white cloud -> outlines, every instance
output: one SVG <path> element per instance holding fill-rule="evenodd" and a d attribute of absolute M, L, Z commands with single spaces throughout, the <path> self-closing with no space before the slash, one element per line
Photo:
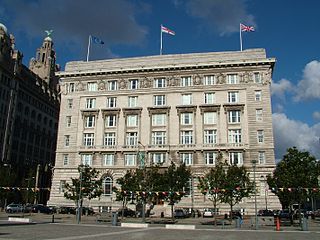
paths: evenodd
<path fill-rule="evenodd" d="M 282 113 L 273 113 L 273 127 L 275 143 L 275 147 L 276 159 L 282 159 L 283 156 L 288 148 L 295 146 L 300 150 L 308 151 L 317 158 L 320 159 L 320 141 L 319 143 L 320 135 L 320 123 L 315 125 L 311 126 L 302 122 L 290 119 L 286 115 Z"/>
<path fill-rule="evenodd" d="M 315 111 L 314 113 L 313 111 L 313 117 L 315 120 L 320 121 L 320 112 L 319 111 Z"/>
<path fill-rule="evenodd" d="M 272 95 L 277 97 L 281 99 L 281 100 L 285 100 L 286 92 L 289 92 L 293 90 L 293 86 L 291 82 L 289 80 L 285 79 L 281 79 L 280 81 L 276 82 L 272 82 L 271 87 L 271 93 Z"/>

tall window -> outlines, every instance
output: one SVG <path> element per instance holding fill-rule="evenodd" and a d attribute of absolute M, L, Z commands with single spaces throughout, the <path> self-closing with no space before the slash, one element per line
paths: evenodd
<path fill-rule="evenodd" d="M 111 196 L 112 194 L 113 181 L 111 177 L 104 177 L 102 181 L 103 195 L 107 196 Z"/>
<path fill-rule="evenodd" d="M 116 143 L 116 136 L 115 132 L 106 132 L 104 136 L 104 145 L 107 146 L 114 146 Z"/>
<path fill-rule="evenodd" d="M 185 76 L 187 77 L 182 77 L 181 80 L 181 86 L 185 86 L 183 87 L 188 86 L 192 86 L 192 80 L 191 76 Z"/>
<path fill-rule="evenodd" d="M 181 113 L 181 125 L 189 125 L 193 124 L 193 113 Z"/>
<path fill-rule="evenodd" d="M 89 154 L 84 154 L 82 155 L 81 156 L 81 162 L 84 166 L 85 165 L 91 166 L 92 164 L 93 155 Z"/>
<path fill-rule="evenodd" d="M 70 135 L 65 135 L 64 138 L 64 142 L 65 142 L 64 146 L 68 147 L 70 144 Z"/>
<path fill-rule="evenodd" d="M 181 162 L 185 163 L 186 166 L 194 164 L 193 163 L 193 157 L 192 153 L 182 153 L 181 152 L 180 157 Z"/>
<path fill-rule="evenodd" d="M 73 99 L 67 99 L 67 107 L 68 109 L 72 109 L 73 107 Z"/>
<path fill-rule="evenodd" d="M 64 166 L 69 165 L 69 155 L 67 154 L 63 154 L 63 164 Z"/>
<path fill-rule="evenodd" d="M 217 143 L 217 137 L 216 130 L 205 130 L 204 133 L 204 144 L 213 144 Z"/>
<path fill-rule="evenodd" d="M 116 125 L 116 115 L 107 115 L 105 119 L 105 126 L 108 127 L 115 127 Z"/>
<path fill-rule="evenodd" d="M 257 137 L 258 143 L 263 143 L 264 141 L 264 131 L 262 130 L 258 130 L 257 133 Z"/>
<path fill-rule="evenodd" d="M 152 117 L 152 126 L 165 126 L 166 124 L 166 114 L 153 114 Z"/>
<path fill-rule="evenodd" d="M 138 145 L 138 141 L 137 136 L 138 138 L 138 133 L 136 132 L 127 132 L 126 135 L 126 145 L 130 146 L 134 146 Z"/>
<path fill-rule="evenodd" d="M 157 88 L 162 88 L 166 87 L 166 83 L 165 78 L 158 78 L 154 80 L 154 87 Z"/>
<path fill-rule="evenodd" d="M 212 93 L 205 93 L 205 104 L 214 104 L 215 102 L 215 93 L 211 92 Z"/>
<path fill-rule="evenodd" d="M 127 115 L 127 127 L 137 127 L 138 125 L 138 115 Z"/>
<path fill-rule="evenodd" d="M 97 83 L 95 82 L 88 82 L 87 85 L 87 90 L 90 91 L 97 91 Z"/>
<path fill-rule="evenodd" d="M 239 100 L 239 93 L 237 92 L 228 92 L 228 102 L 231 103 L 237 103 Z"/>
<path fill-rule="evenodd" d="M 112 108 L 116 107 L 117 103 L 116 99 L 117 101 L 117 98 L 115 97 L 108 97 L 107 100 L 107 107 Z"/>
<path fill-rule="evenodd" d="M 256 109 L 256 121 L 263 121 L 263 109 Z"/>
<path fill-rule="evenodd" d="M 258 160 L 259 164 L 263 165 L 264 164 L 266 163 L 265 159 L 266 161 L 265 156 L 265 152 L 263 151 L 259 151 L 258 154 Z"/>
<path fill-rule="evenodd" d="M 152 156 L 152 160 L 154 164 L 161 164 L 165 162 L 166 157 L 166 153 L 153 153 Z"/>
<path fill-rule="evenodd" d="M 117 90 L 117 81 L 115 80 L 110 80 L 112 81 L 108 81 L 108 90 L 112 91 Z"/>
<path fill-rule="evenodd" d="M 93 146 L 94 144 L 94 133 L 85 133 L 84 135 L 84 139 L 82 140 L 84 140 L 83 144 L 86 146 Z"/>
<path fill-rule="evenodd" d="M 228 74 L 227 76 L 227 80 L 228 84 L 238 84 L 239 83 L 238 80 L 238 75 L 236 74 Z"/>
<path fill-rule="evenodd" d="M 255 101 L 261 101 L 262 97 L 262 93 L 261 90 L 257 90 L 256 92 L 255 90 Z"/>
<path fill-rule="evenodd" d="M 158 95 L 154 96 L 154 105 L 157 106 L 164 106 L 166 103 L 165 99 L 165 95 Z"/>
<path fill-rule="evenodd" d="M 215 124 L 216 120 L 216 112 L 204 112 L 203 116 L 204 120 L 204 124 Z"/>
<path fill-rule="evenodd" d="M 242 152 L 229 152 L 229 161 L 231 165 L 238 165 L 238 166 L 243 164 L 243 156 Z"/>
<path fill-rule="evenodd" d="M 191 131 L 181 131 L 180 139 L 180 143 L 183 144 L 193 144 L 193 132 Z"/>
<path fill-rule="evenodd" d="M 187 183 L 185 187 L 184 188 L 185 195 L 186 197 L 190 197 L 192 196 L 193 188 L 192 181 L 193 183 L 192 178 L 189 178 Z"/>
<path fill-rule="evenodd" d="M 207 75 L 209 76 L 204 76 L 204 85 L 214 85 L 216 83 L 215 80 L 215 76 L 213 75 Z"/>
<path fill-rule="evenodd" d="M 114 164 L 114 154 L 104 154 L 103 157 L 103 165 L 106 166 L 113 166 Z"/>
<path fill-rule="evenodd" d="M 86 101 L 86 109 L 91 109 L 95 108 L 96 103 L 96 99 L 94 98 L 87 98 Z"/>
<path fill-rule="evenodd" d="M 75 84 L 73 83 L 69 83 L 67 86 L 67 92 L 70 93 L 74 92 L 75 90 Z"/>
<path fill-rule="evenodd" d="M 228 142 L 231 143 L 241 143 L 241 129 L 232 129 L 228 130 Z"/>
<path fill-rule="evenodd" d="M 95 116 L 93 115 L 88 115 L 90 116 L 86 116 L 85 119 L 85 128 L 93 128 L 95 125 Z"/>
<path fill-rule="evenodd" d="M 192 94 L 182 94 L 182 105 L 188 105 L 192 104 Z"/>
<path fill-rule="evenodd" d="M 60 180 L 59 187 L 59 193 L 64 193 L 65 190 L 66 180 Z"/>
<path fill-rule="evenodd" d="M 257 83 L 261 83 L 262 82 L 261 75 L 259 72 L 255 72 L 254 75 L 254 82 Z"/>
<path fill-rule="evenodd" d="M 125 165 L 128 166 L 135 166 L 136 164 L 136 159 L 137 155 L 135 153 L 133 154 L 125 154 Z"/>
<path fill-rule="evenodd" d="M 72 119 L 72 117 L 70 116 L 66 116 L 66 125 L 67 127 L 71 127 Z"/>
<path fill-rule="evenodd" d="M 137 79 L 133 79 L 129 80 L 129 89 L 134 90 L 134 89 L 138 89 L 139 88 L 138 83 L 139 83 Z"/>
<path fill-rule="evenodd" d="M 156 131 L 152 132 L 152 144 L 155 145 L 162 145 L 166 144 L 166 132 L 164 131 Z"/>
<path fill-rule="evenodd" d="M 137 107 L 138 103 L 138 96 L 129 96 L 128 99 L 128 107 Z"/>
<path fill-rule="evenodd" d="M 240 123 L 241 117 L 241 111 L 239 110 L 230 110 L 232 111 L 228 111 L 228 122 L 231 123 Z"/>
<path fill-rule="evenodd" d="M 215 165 L 216 155 L 216 153 L 214 152 L 205 152 L 204 154 L 206 165 Z"/>

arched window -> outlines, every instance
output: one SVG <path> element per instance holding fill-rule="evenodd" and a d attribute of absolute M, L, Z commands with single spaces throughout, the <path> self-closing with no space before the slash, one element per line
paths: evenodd
<path fill-rule="evenodd" d="M 112 194 L 113 181 L 111 177 L 107 176 L 108 177 L 104 177 L 102 182 L 103 194 L 103 195 L 107 196 L 111 196 Z"/>

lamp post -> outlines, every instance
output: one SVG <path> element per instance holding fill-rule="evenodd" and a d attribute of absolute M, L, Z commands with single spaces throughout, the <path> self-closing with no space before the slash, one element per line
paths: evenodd
<path fill-rule="evenodd" d="M 268 205 L 267 200 L 268 195 L 267 180 L 265 176 L 261 176 L 261 177 L 263 180 L 265 184 L 264 185 L 264 191 L 265 199 L 265 203 L 266 209 L 265 207 L 266 211 L 268 209 Z"/>
<path fill-rule="evenodd" d="M 81 220 L 82 210 L 82 166 L 80 169 L 79 189 L 78 203 L 77 220 L 77 224 L 80 224 Z"/>
<path fill-rule="evenodd" d="M 36 171 L 35 186 L 35 193 L 34 204 L 37 204 L 38 202 L 38 197 L 40 194 L 40 188 L 39 190 L 39 194 L 37 191 L 39 180 L 39 174 L 40 168 L 40 164 L 38 164 L 37 167 Z"/>
<path fill-rule="evenodd" d="M 143 145 L 139 140 L 138 145 L 138 152 L 139 164 L 139 168 L 143 170 L 143 183 L 145 183 L 145 145 Z M 145 220 L 145 196 L 143 193 L 142 200 L 142 221 L 144 224 Z M 140 144 L 142 146 L 144 150 L 142 155 L 141 152 L 140 154 L 139 148 Z"/>
<path fill-rule="evenodd" d="M 12 180 L 10 179 L 11 171 L 11 165 L 6 163 L 2 165 L 6 168 L 8 167 L 9 168 L 8 175 L 5 175 L 9 178 L 5 181 L 10 184 L 8 185 L 10 185 L 12 184 L 8 182 Z M 8 194 L 6 191 L 5 196 L 4 208 L 5 207 L 7 206 L 7 202 Z"/>
<path fill-rule="evenodd" d="M 258 225 L 257 210 L 257 200 L 256 185 L 256 166 L 257 162 L 256 160 L 252 160 L 251 162 L 253 166 L 254 182 L 254 194 L 255 210 L 255 227 L 256 231 L 258 229 Z"/>

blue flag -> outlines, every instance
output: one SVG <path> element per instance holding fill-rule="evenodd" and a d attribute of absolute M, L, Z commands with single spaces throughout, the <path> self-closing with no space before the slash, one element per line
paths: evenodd
<path fill-rule="evenodd" d="M 98 44 L 104 44 L 104 42 L 100 39 L 98 37 L 92 36 L 91 35 L 92 42 Z"/>

